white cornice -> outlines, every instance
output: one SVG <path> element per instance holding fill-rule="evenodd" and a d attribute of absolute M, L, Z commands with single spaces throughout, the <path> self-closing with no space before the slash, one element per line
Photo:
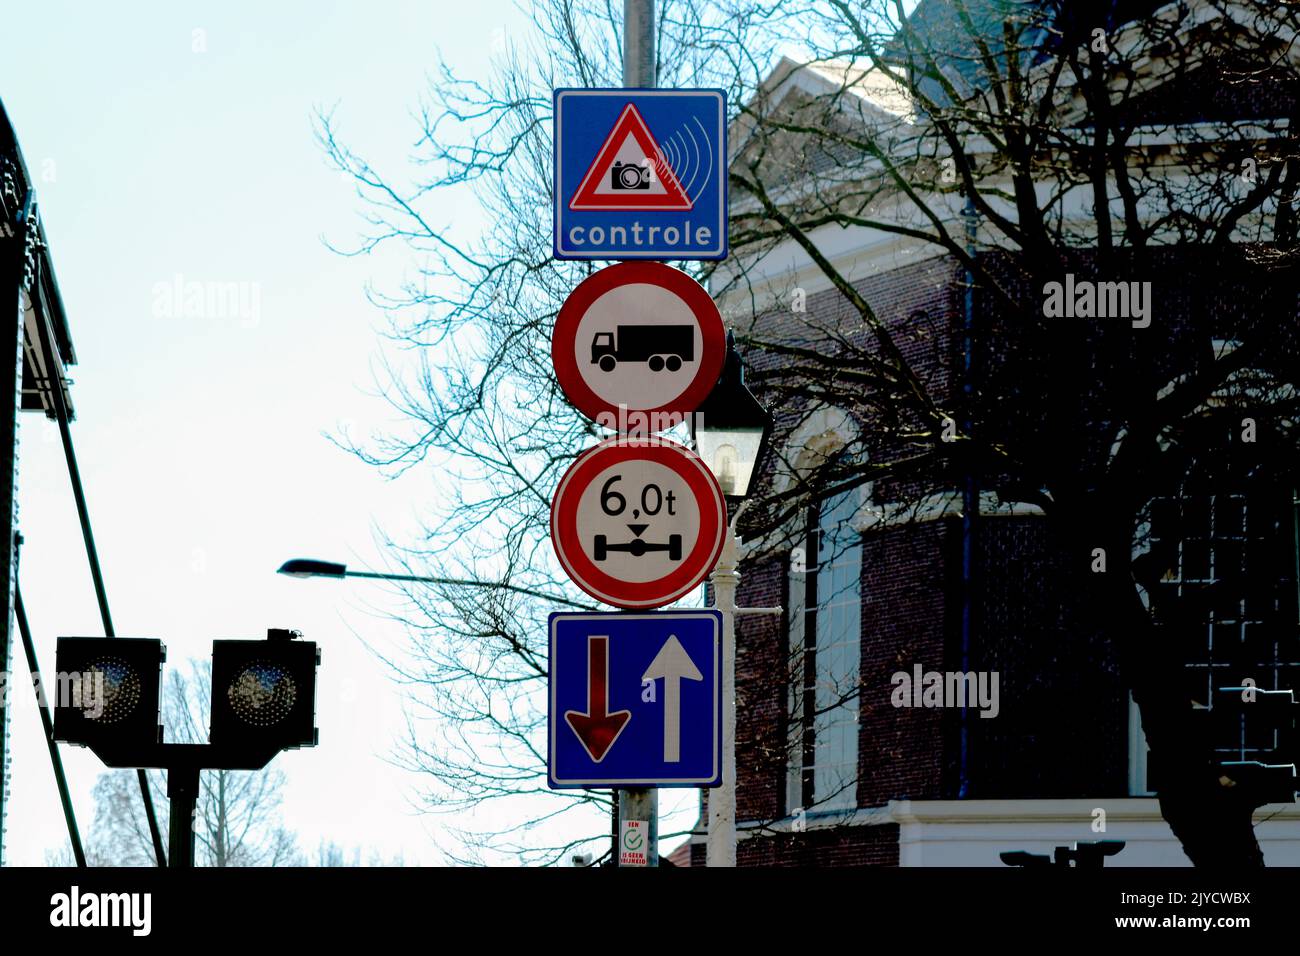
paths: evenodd
<path fill-rule="evenodd" d="M 1117 822 L 1163 822 L 1158 800 L 1153 798 L 1097 797 L 1076 798 L 977 800 L 893 800 L 884 805 L 850 810 L 808 812 L 801 819 L 791 816 L 765 823 L 750 821 L 738 821 L 739 837 L 750 838 L 779 833 L 799 832 L 800 827 L 806 830 L 897 824 L 937 825 L 942 824 L 1077 823 L 1091 820 L 1096 809 L 1104 809 L 1108 825 Z M 1300 821 L 1300 803 L 1266 805 L 1254 811 L 1254 820 Z"/>
<path fill-rule="evenodd" d="M 914 502 L 889 503 L 884 505 L 876 505 L 868 501 L 859 509 L 852 522 L 854 529 L 863 533 L 881 528 L 889 528 L 962 516 L 962 495 L 954 491 L 924 496 Z M 979 517 L 1041 517 L 1045 514 L 1039 506 L 1022 502 L 1002 502 L 994 492 L 982 492 L 979 497 Z"/>

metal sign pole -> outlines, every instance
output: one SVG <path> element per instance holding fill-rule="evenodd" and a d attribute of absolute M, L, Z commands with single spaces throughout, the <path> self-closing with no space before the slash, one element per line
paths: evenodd
<path fill-rule="evenodd" d="M 623 86 L 630 88 L 636 87 L 653 88 L 657 86 L 655 36 L 655 0 L 624 0 L 624 27 Z"/>
<path fill-rule="evenodd" d="M 655 19 L 654 0 L 624 0 L 623 87 L 656 87 Z M 623 836 L 629 821 L 641 821 L 645 823 L 645 862 L 647 866 L 658 867 L 657 826 L 658 804 L 656 788 L 619 791 L 619 826 L 613 849 L 614 865 L 620 865 Z"/>

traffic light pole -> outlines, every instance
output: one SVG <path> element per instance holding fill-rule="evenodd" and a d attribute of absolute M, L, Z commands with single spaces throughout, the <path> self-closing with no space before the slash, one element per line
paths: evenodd
<path fill-rule="evenodd" d="M 651 88 L 657 86 L 655 39 L 655 15 L 654 0 L 624 0 L 623 86 Z M 645 825 L 645 866 L 655 867 L 659 864 L 657 824 L 658 810 L 657 790 L 653 788 L 619 790 L 618 813 L 618 825 L 614 834 L 613 862 L 616 867 L 620 864 L 623 836 L 628 821 L 642 821 Z"/>
<path fill-rule="evenodd" d="M 194 818 L 200 786 L 200 778 L 202 770 L 261 770 L 282 750 L 278 746 L 252 752 L 245 746 L 229 746 L 210 744 L 163 743 L 137 747 L 121 747 L 90 744 L 90 748 L 107 767 L 137 768 L 142 777 L 146 768 L 163 769 L 167 775 L 167 793 L 170 803 L 169 826 L 170 868 L 192 868 L 194 864 Z"/>
<path fill-rule="evenodd" d="M 200 783 L 200 770 L 197 766 L 168 769 L 169 825 L 169 845 L 170 857 L 169 866 L 173 868 L 192 868 L 194 856 L 194 831 L 193 824 Z"/>

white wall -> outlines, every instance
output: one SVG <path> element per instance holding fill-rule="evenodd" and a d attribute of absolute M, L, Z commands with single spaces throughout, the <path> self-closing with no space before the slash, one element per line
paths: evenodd
<path fill-rule="evenodd" d="M 889 806 L 889 818 L 900 825 L 900 866 L 1002 866 L 998 853 L 1012 849 L 1048 854 L 1058 845 L 1069 845 L 1077 841 L 1124 840 L 1127 844 L 1123 851 L 1106 861 L 1106 867 L 1187 867 L 1191 865 L 1160 813 L 1155 799 L 1084 799 L 981 801 L 893 801 Z M 1274 804 L 1256 810 L 1256 832 L 1268 866 L 1300 866 L 1300 804 Z M 1096 809 L 1105 810 L 1105 832 L 1092 830 Z"/>

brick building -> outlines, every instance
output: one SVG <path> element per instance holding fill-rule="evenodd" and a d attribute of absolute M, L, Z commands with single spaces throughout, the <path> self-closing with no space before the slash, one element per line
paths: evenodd
<path fill-rule="evenodd" d="M 737 630 L 739 865 L 998 866 L 1000 850 L 1046 851 L 1075 841 L 1125 839 L 1128 847 L 1107 865 L 1189 865 L 1156 800 L 1142 722 L 1121 668 L 1123 634 L 1087 613 L 1096 596 L 1078 584 L 1081 557 L 1032 498 L 1008 496 L 999 476 L 943 467 L 816 494 L 778 529 L 746 540 L 738 604 L 784 607 L 781 617 L 742 617 Z M 1138 380 L 1152 392 L 1238 347 L 1243 324 L 1255 314 L 1276 316 L 1280 346 L 1294 344 L 1295 280 L 1232 279 L 1232 257 L 1221 250 L 1176 242 L 1131 264 L 1160 304 L 1155 327 L 1126 322 L 1104 329 L 1025 323 L 986 288 L 971 287 L 957 257 L 898 232 L 837 225 L 811 231 L 822 253 L 873 309 L 943 407 L 964 408 L 980 427 L 1052 446 L 1036 408 L 1078 401 L 1050 425 L 1074 422 L 1071 438 L 1104 465 L 1109 445 L 1097 420 L 1118 415 L 1108 399 Z M 1300 688 L 1297 578 L 1300 565 L 1300 478 L 1264 464 L 1293 455 L 1294 438 L 1260 418 L 1267 437 L 1253 447 L 1232 443 L 1242 417 L 1212 397 L 1201 409 L 1208 451 L 1176 474 L 1157 477 L 1132 544 L 1135 567 L 1151 567 L 1139 590 L 1194 709 L 1208 707 L 1215 687 L 1251 679 L 1261 688 Z M 718 296 L 725 313 L 751 343 L 746 361 L 759 375 L 786 360 L 755 341 L 815 348 L 809 327 L 856 336 L 855 312 L 806 251 L 788 239 L 742 263 L 744 280 Z M 770 490 L 817 480 L 822 465 L 844 455 L 886 459 L 897 452 L 855 401 L 837 402 L 823 392 L 797 409 L 779 407 L 779 468 L 768 476 Z M 899 88 L 843 62 L 800 66 L 784 60 L 762 89 L 769 111 L 854 93 L 855 115 L 897 122 L 912 108 Z M 1198 91 L 1200 111 L 1189 117 L 1182 95 L 1153 83 L 1138 103 L 1180 104 L 1179 124 L 1295 114 L 1295 89 L 1280 82 L 1242 93 L 1222 90 L 1205 71 L 1179 72 L 1181 91 Z M 1300 863 L 1300 812 L 1290 803 L 1261 807 L 1256 833 L 1269 865 Z M 1204 732 L 1219 759 L 1268 759 L 1275 741 L 1245 740 L 1226 722 Z M 1019 283 L 1013 259 L 978 224 L 970 246 L 988 272 Z M 1070 253 L 1066 267 L 1082 277 L 1103 275 L 1086 243 Z M 1112 32 L 1162 5 L 1112 5 Z M 922 3 L 915 16 L 926 24 L 944 19 L 938 3 Z M 733 163 L 742 160 L 747 127 L 733 128 Z M 962 686 L 973 693 L 965 711 L 942 692 Z M 691 865 L 705 864 L 705 838 L 691 840 Z M 1036 288 L 1015 291 L 1035 310 L 1044 301 Z M 1278 370 L 1252 365 L 1242 373 L 1275 381 Z M 963 229 L 959 206 L 950 205 L 947 221 Z M 835 165 L 834 158 L 811 164 L 814 176 Z M 796 291 L 807 313 L 788 306 Z M 963 406 L 963 388 L 980 397 Z"/>

